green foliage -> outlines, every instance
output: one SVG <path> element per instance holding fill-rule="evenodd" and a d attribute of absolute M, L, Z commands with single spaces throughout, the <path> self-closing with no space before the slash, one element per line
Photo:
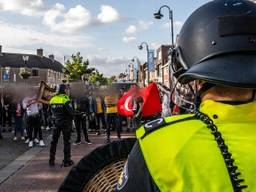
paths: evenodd
<path fill-rule="evenodd" d="M 93 72 L 90 76 L 89 81 L 94 84 L 96 85 L 98 81 L 99 85 L 107 85 L 108 83 L 108 79 L 105 77 L 104 76 L 101 72 L 100 74 L 97 70 Z"/>
<path fill-rule="evenodd" d="M 69 80 L 82 80 L 82 77 L 88 75 L 88 76 L 96 70 L 93 68 L 89 68 L 89 61 L 88 59 L 84 61 L 83 57 L 80 54 L 80 52 L 76 52 L 78 53 L 72 55 L 70 61 L 69 59 L 66 63 L 66 69 L 65 74 L 68 76 Z"/>
<path fill-rule="evenodd" d="M 114 82 L 117 81 L 117 80 L 116 76 L 110 76 L 112 77 L 108 78 L 108 85 L 111 85 L 113 81 Z"/>

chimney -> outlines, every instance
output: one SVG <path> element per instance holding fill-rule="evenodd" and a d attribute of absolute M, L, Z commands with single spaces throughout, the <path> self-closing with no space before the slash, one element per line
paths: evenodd
<path fill-rule="evenodd" d="M 37 56 L 42 57 L 43 57 L 43 49 L 39 48 L 41 49 L 37 49 Z"/>
<path fill-rule="evenodd" d="M 53 60 L 51 61 L 54 62 L 55 61 L 54 56 L 52 53 L 50 56 L 49 54 L 49 59 Z"/>

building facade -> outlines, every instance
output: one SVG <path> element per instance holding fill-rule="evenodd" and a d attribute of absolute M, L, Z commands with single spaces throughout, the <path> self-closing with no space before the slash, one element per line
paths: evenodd
<path fill-rule="evenodd" d="M 35 86 L 39 85 L 41 81 L 46 82 L 49 86 L 53 87 L 60 83 L 64 77 L 63 70 L 64 68 L 62 64 L 54 59 L 54 55 L 50 55 L 48 58 L 43 55 L 43 49 L 38 49 L 36 55 L 29 54 L 9 53 L 2 52 L 0 46 L 0 67 L 1 87 L 9 87 L 17 85 L 24 84 L 27 86 Z M 25 73 L 29 74 L 27 80 L 23 78 Z"/>

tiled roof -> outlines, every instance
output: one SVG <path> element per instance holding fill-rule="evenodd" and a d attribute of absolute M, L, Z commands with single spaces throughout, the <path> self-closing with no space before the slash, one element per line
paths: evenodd
<path fill-rule="evenodd" d="M 1 53 L 0 56 L 0 67 L 5 67 L 18 68 L 25 67 L 34 68 L 47 69 L 51 69 L 58 72 L 62 72 L 63 66 L 61 63 L 55 60 L 49 59 L 51 58 L 37 56 L 37 55 L 26 54 L 24 55 L 29 56 L 29 60 L 26 62 L 27 66 L 25 66 L 23 59 L 24 54 L 10 53 Z"/>

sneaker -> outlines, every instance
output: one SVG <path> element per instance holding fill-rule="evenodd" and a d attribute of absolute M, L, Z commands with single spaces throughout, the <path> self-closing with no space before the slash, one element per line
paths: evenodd
<path fill-rule="evenodd" d="M 71 160 L 63 160 L 61 167 L 69 167 L 73 165 L 75 163 Z"/>
<path fill-rule="evenodd" d="M 55 163 L 53 159 L 50 159 L 49 162 L 49 166 L 51 167 L 55 166 Z"/>
<path fill-rule="evenodd" d="M 99 136 L 100 135 L 100 131 L 96 132 L 96 135 Z"/>
<path fill-rule="evenodd" d="M 86 142 L 85 143 L 89 145 L 93 144 L 92 143 L 89 139 L 84 141 Z"/>
<path fill-rule="evenodd" d="M 33 147 L 33 141 L 29 141 L 28 147 L 31 148 Z"/>
<path fill-rule="evenodd" d="M 80 145 L 81 143 L 81 141 L 77 140 L 79 141 L 76 141 L 72 144 L 75 145 Z"/>
<path fill-rule="evenodd" d="M 24 141 L 25 139 L 24 135 L 23 137 L 22 135 L 21 140 Z"/>
<path fill-rule="evenodd" d="M 41 147 L 45 147 L 45 144 L 43 140 L 40 140 L 39 143 L 40 148 Z"/>
<path fill-rule="evenodd" d="M 47 128 L 45 126 L 41 126 L 41 130 L 45 130 Z"/>
<path fill-rule="evenodd" d="M 49 131 L 51 129 L 48 125 L 46 128 L 46 131 Z"/>
<path fill-rule="evenodd" d="M 35 137 L 34 142 L 37 144 L 39 144 L 39 140 L 36 138 Z"/>
<path fill-rule="evenodd" d="M 29 143 L 29 139 L 25 139 L 27 140 L 23 143 L 28 144 Z"/>
<path fill-rule="evenodd" d="M 13 141 L 17 141 L 17 137 L 15 137 L 14 136 Z"/>

